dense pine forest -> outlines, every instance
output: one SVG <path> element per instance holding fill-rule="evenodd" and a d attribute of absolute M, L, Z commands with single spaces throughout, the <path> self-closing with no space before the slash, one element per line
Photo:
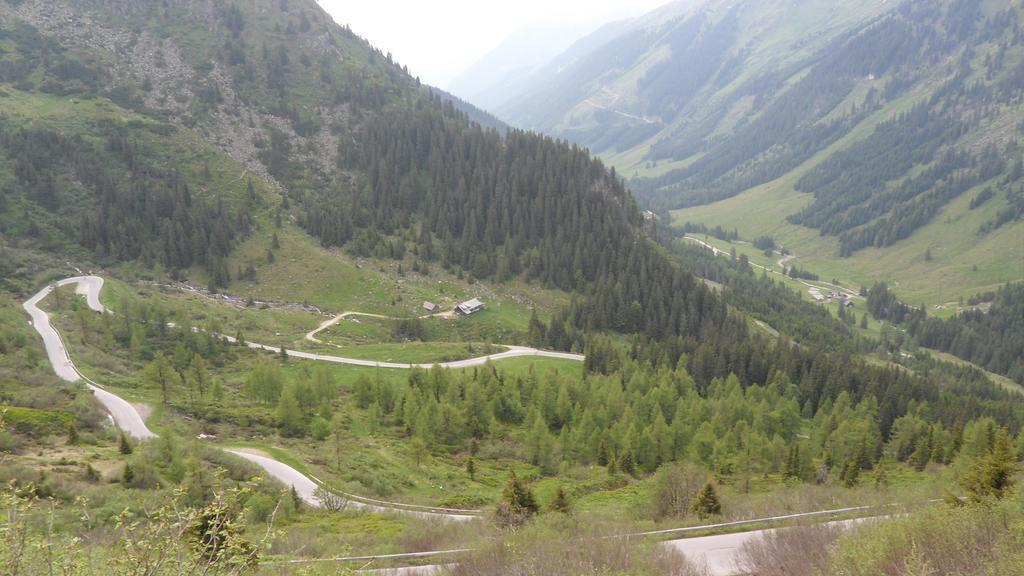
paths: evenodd
<path fill-rule="evenodd" d="M 477 278 L 494 278 L 502 282 L 524 271 L 527 277 L 564 290 L 582 289 L 592 282 L 614 254 L 603 250 L 584 250 L 603 239 L 616 243 L 633 232 L 640 222 L 639 213 L 621 181 L 583 150 L 530 133 L 512 131 L 503 137 L 496 131 L 469 125 L 468 118 L 433 98 L 419 105 L 417 111 L 393 111 L 368 124 L 358 137 L 358 145 L 342 153 L 341 168 L 366 175 L 354 184 L 351 199 L 335 194 L 306 199 L 305 227 L 329 245 L 343 245 L 362 235 L 375 234 L 378 242 L 417 223 L 415 247 L 425 260 L 439 260 L 444 267 L 459 266 Z M 378 246 L 355 240 L 366 254 L 378 253 Z M 396 252 L 406 251 L 402 242 Z"/>

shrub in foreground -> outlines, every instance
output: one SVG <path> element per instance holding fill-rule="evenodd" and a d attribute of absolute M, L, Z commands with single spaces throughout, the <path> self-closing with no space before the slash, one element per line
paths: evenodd
<path fill-rule="evenodd" d="M 953 507 L 946 505 L 916 511 L 906 516 L 893 518 L 851 532 L 839 538 L 832 554 L 831 567 L 823 573 L 841 576 L 892 576 L 938 574 L 1024 576 L 1024 498 L 1017 494 L 1000 502 Z"/>

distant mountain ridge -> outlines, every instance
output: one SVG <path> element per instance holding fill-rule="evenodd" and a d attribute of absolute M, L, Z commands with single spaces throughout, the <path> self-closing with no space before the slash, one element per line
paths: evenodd
<path fill-rule="evenodd" d="M 495 109 L 503 103 L 509 94 L 518 91 L 517 84 L 546 62 L 552 55 L 561 53 L 578 37 L 591 31 L 588 26 L 579 24 L 575 25 L 541 21 L 524 27 L 516 31 L 451 81 L 446 88 L 451 92 L 487 110 Z"/>
<path fill-rule="evenodd" d="M 481 57 L 445 86 L 447 90 L 485 110 L 492 111 L 503 109 L 513 97 L 536 91 L 542 87 L 531 85 L 534 80 L 547 78 L 546 70 L 564 68 L 566 59 L 597 42 L 613 38 L 623 29 L 641 20 L 642 8 L 635 6 L 620 6 L 610 11 L 591 10 L 560 14 L 555 11 L 546 13 L 538 19 L 520 28 L 502 40 L 500 44 Z"/>
<path fill-rule="evenodd" d="M 1024 212 L 1019 141 L 1024 125 L 1024 107 L 1019 96 L 1024 87 L 1024 27 L 1020 1 L 922 0 L 843 2 L 832 0 L 711 0 L 700 4 L 678 3 L 615 30 L 611 37 L 590 37 L 556 60 L 565 65 L 545 68 L 527 90 L 493 112 L 513 125 L 541 130 L 589 147 L 627 176 L 639 200 L 655 210 L 687 209 L 676 217 L 738 230 L 748 240 L 764 233 L 806 242 L 808 228 L 828 238 L 827 244 L 803 250 L 849 256 L 869 248 L 883 249 L 908 240 L 943 213 L 948 221 L 962 221 L 955 238 L 987 240 L 994 231 L 1019 224 Z M 966 219 L 967 202 L 950 204 L 965 195 L 980 196 L 976 205 L 989 201 L 984 218 L 976 212 Z M 771 211 L 757 199 L 725 203 L 730 197 L 744 198 L 767 187 L 773 190 Z M 986 277 L 1012 279 L 1007 274 Z"/>

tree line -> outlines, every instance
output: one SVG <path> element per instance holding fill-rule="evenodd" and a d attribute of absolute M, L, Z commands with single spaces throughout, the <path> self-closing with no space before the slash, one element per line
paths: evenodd
<path fill-rule="evenodd" d="M 777 371 L 765 384 L 743 386 L 735 375 L 714 379 L 701 388 L 685 368 L 653 370 L 627 360 L 618 372 L 608 375 L 542 377 L 533 372 L 513 377 L 490 365 L 473 371 L 455 372 L 438 368 L 412 371 L 401 386 L 364 376 L 353 385 L 353 400 L 364 413 L 370 430 L 393 429 L 443 450 L 460 451 L 471 443 L 509 437 L 522 444 L 525 459 L 547 474 L 555 474 L 563 463 L 606 466 L 612 471 L 635 475 L 651 473 L 667 463 L 688 462 L 713 470 L 720 477 L 742 480 L 771 473 L 806 482 L 824 482 L 831 477 L 852 486 L 859 474 L 875 469 L 883 460 L 906 462 L 922 470 L 928 463 L 950 464 L 962 450 L 983 455 L 1001 429 L 1016 441 L 1015 453 L 1024 448 L 1024 438 L 989 417 L 970 418 L 962 415 L 948 425 L 934 419 L 934 404 L 911 401 L 906 412 L 884 428 L 877 398 L 865 395 L 859 402 L 846 390 L 822 402 L 812 413 L 801 409 L 801 387 Z"/>

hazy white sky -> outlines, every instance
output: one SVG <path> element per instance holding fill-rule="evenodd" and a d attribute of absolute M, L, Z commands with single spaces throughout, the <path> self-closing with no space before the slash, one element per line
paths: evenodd
<path fill-rule="evenodd" d="M 433 85 L 444 87 L 456 75 L 496 46 L 511 33 L 532 22 L 558 20 L 571 22 L 584 21 L 605 21 L 642 14 L 668 0 L 340 0 L 317 0 L 340 24 L 347 24 L 357 33 L 385 52 L 391 52 L 398 62 L 408 66 L 412 74 Z"/>

